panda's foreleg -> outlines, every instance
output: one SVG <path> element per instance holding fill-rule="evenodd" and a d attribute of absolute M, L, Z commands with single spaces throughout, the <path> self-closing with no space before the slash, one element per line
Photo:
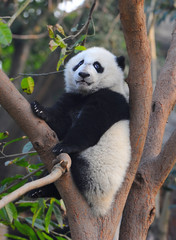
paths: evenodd
<path fill-rule="evenodd" d="M 57 155 L 61 153 L 62 152 L 70 154 L 71 153 L 78 153 L 90 147 L 95 145 L 108 128 L 113 124 L 110 120 L 109 122 L 109 116 L 107 112 L 105 107 L 98 108 L 96 104 L 95 105 L 91 104 L 93 105 L 88 105 L 83 108 L 78 115 L 76 120 L 72 123 L 72 125 L 69 129 L 62 142 L 58 143 L 53 149 L 53 153 Z"/>
<path fill-rule="evenodd" d="M 47 111 L 41 104 L 36 101 L 35 101 L 31 103 L 31 108 L 34 114 L 41 119 L 47 122 L 48 122 L 50 117 Z"/>

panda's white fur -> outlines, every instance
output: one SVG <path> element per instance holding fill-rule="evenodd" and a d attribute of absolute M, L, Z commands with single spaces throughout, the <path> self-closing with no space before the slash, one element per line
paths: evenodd
<path fill-rule="evenodd" d="M 96 186 L 97 183 L 97 194 L 92 190 L 86 192 L 85 196 L 88 202 L 92 207 L 93 211 L 96 216 L 106 214 L 110 208 L 114 199 L 116 193 L 120 188 L 122 184 L 130 161 L 131 153 L 130 139 L 129 124 L 129 120 L 124 120 L 116 123 L 102 136 L 96 145 L 81 152 L 80 155 L 88 160 L 91 166 L 90 174 Z M 103 88 L 108 88 L 125 96 L 124 83 L 124 75 L 122 69 L 118 67 L 113 54 L 103 48 L 97 47 L 93 47 L 78 54 L 72 58 L 67 64 L 65 70 L 65 86 L 66 92 L 71 92 L 87 94 L 91 93 Z M 82 84 L 75 83 L 81 79 L 78 74 L 80 71 L 89 73 L 90 75 L 86 81 L 93 82 L 90 86 L 86 84 Z M 104 71 L 102 74 L 98 74 L 93 65 L 96 60 L 104 67 Z M 84 58 L 84 62 L 74 73 L 72 68 Z M 101 182 L 101 189 L 99 189 L 99 185 Z"/>
<path fill-rule="evenodd" d="M 70 59 L 65 68 L 65 88 L 66 92 L 87 93 L 91 93 L 103 88 L 107 88 L 125 95 L 124 84 L 124 75 L 122 70 L 119 66 L 118 68 L 115 60 L 115 56 L 112 53 L 105 49 L 100 47 L 93 47 L 81 52 L 75 56 Z M 78 81 L 82 78 L 77 74 L 81 71 L 82 72 L 87 71 L 90 75 L 90 77 L 86 78 L 87 82 L 94 83 L 89 86 L 86 84 L 80 84 L 76 83 L 77 79 Z M 97 72 L 93 66 L 93 63 L 97 61 L 103 65 L 104 69 L 103 74 L 97 74 Z M 79 62 L 84 59 L 84 63 L 73 73 L 73 67 Z"/>
<path fill-rule="evenodd" d="M 130 161 L 131 152 L 129 136 L 129 120 L 124 120 L 116 123 L 102 136 L 97 145 L 89 148 L 81 153 L 84 158 L 89 159 L 92 168 L 90 173 L 94 181 L 95 186 L 97 180 L 97 185 L 101 182 L 101 190 L 103 189 L 104 193 L 101 191 L 95 195 L 95 193 L 90 191 L 86 193 L 87 202 L 92 205 L 92 208 L 95 215 L 105 215 L 111 206 L 116 193 L 120 188 L 123 182 L 126 172 L 128 166 Z"/>

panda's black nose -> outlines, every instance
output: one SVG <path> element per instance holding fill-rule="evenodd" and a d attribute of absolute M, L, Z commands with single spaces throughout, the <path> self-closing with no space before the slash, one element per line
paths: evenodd
<path fill-rule="evenodd" d="M 78 72 L 79 76 L 83 78 L 83 79 L 89 77 L 91 75 L 89 73 L 83 72 L 79 72 L 79 74 Z"/>

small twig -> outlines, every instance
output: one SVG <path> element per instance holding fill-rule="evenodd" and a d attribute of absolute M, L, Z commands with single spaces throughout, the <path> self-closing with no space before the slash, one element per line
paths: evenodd
<path fill-rule="evenodd" d="M 34 189 L 39 188 L 54 182 L 60 178 L 71 166 L 71 160 L 68 154 L 63 153 L 58 156 L 59 159 L 65 161 L 61 164 L 59 163 L 54 166 L 52 172 L 48 175 L 40 179 L 27 183 L 23 186 L 11 193 L 4 197 L 0 200 L 0 209 L 2 208 L 9 203 L 20 197 L 30 191 Z"/>
<path fill-rule="evenodd" d="M 96 0 L 94 0 L 94 1 L 90 10 L 87 21 L 86 22 L 82 28 L 78 31 L 79 32 L 74 35 L 71 35 L 63 39 L 64 41 L 69 39 L 71 38 L 72 40 L 76 38 L 81 34 L 82 34 L 82 32 L 86 31 L 87 33 L 89 25 L 92 18 L 93 11 L 95 7 L 96 3 Z"/>
<path fill-rule="evenodd" d="M 0 193 L 1 194 L 5 193 L 6 192 L 11 188 L 18 184 L 20 182 L 27 179 L 32 176 L 36 174 L 38 172 L 46 168 L 44 167 L 46 166 L 41 166 L 41 167 L 32 172 L 21 178 L 17 180 L 15 181 L 17 182 L 15 182 L 7 187 L 7 188 Z"/>
<path fill-rule="evenodd" d="M 0 161 L 2 159 L 6 159 L 19 157 L 27 155 L 32 153 L 36 153 L 36 151 L 29 151 L 31 152 L 24 153 L 20 153 L 9 155 L 5 155 L 5 154 L 1 152 L 1 153 L 3 156 L 4 157 L 0 157 Z"/>
<path fill-rule="evenodd" d="M 8 23 L 9 28 L 10 27 L 14 21 L 21 13 L 21 11 L 22 13 L 24 9 L 30 4 L 31 0 L 26 0 L 26 2 L 19 8 L 17 12 L 15 12 L 15 13 L 11 18 Z"/>
<path fill-rule="evenodd" d="M 87 22 L 85 25 L 85 33 L 87 37 L 89 25 L 92 19 L 92 15 L 95 7 L 96 5 L 96 0 L 94 0 L 94 2 L 90 10 Z M 83 47 L 84 46 L 86 39 L 87 38 L 85 38 L 82 43 Z"/>
<path fill-rule="evenodd" d="M 20 73 L 17 75 L 24 76 L 47 76 L 53 74 L 57 74 L 65 71 L 63 70 L 59 70 L 61 71 L 56 71 L 45 73 L 36 74 L 34 73 Z"/>
<path fill-rule="evenodd" d="M 0 16 L 0 19 L 9 19 L 13 17 L 10 16 Z"/>
<path fill-rule="evenodd" d="M 40 34 L 36 34 L 22 35 L 14 34 L 11 36 L 15 39 L 26 40 L 34 39 L 38 39 L 46 37 L 48 34 L 48 32 L 45 32 Z"/>

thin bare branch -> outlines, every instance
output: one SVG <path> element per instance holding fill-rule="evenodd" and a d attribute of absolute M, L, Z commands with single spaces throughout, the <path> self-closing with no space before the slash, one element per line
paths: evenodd
<path fill-rule="evenodd" d="M 24 35 L 12 34 L 12 36 L 14 39 L 27 40 L 34 39 L 32 40 L 39 39 L 46 37 L 48 34 L 47 30 L 46 32 L 38 34 L 34 34 Z"/>
<path fill-rule="evenodd" d="M 17 17 L 23 12 L 26 7 L 30 4 L 31 0 L 26 0 L 22 6 L 18 9 L 18 12 L 17 10 L 13 16 L 12 16 L 8 22 L 8 26 L 10 27 Z"/>
<path fill-rule="evenodd" d="M 32 154 L 37 152 L 35 151 L 29 151 L 31 152 L 24 153 L 20 153 L 8 155 L 5 155 L 4 153 L 0 152 L 2 154 L 3 154 L 3 157 L 0 157 L 0 160 L 5 159 L 5 160 L 9 159 L 14 158 L 25 156 L 29 154 Z"/>
<path fill-rule="evenodd" d="M 64 41 L 69 39 L 73 39 L 72 40 L 76 38 L 82 34 L 83 32 L 87 32 L 88 30 L 89 25 L 92 19 L 92 15 L 95 7 L 96 5 L 96 0 L 94 0 L 94 1 L 90 10 L 87 21 L 86 22 L 82 28 L 74 35 L 71 35 L 63 39 Z"/>

